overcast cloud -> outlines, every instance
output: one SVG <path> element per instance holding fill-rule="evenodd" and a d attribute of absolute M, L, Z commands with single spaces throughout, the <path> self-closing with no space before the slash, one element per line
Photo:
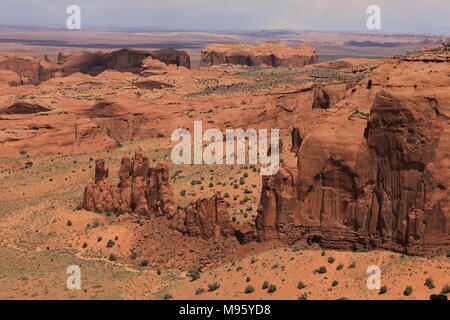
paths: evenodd
<path fill-rule="evenodd" d="M 120 0 L 1 0 L 0 24 L 37 24 L 53 26 L 64 26 L 67 17 L 66 9 L 69 4 L 80 5 L 82 12 L 82 22 L 84 26 L 145 27 L 157 27 L 211 30 L 253 30 L 274 28 L 333 31 L 366 31 L 366 8 L 372 4 L 380 5 L 382 12 L 382 32 L 391 33 L 397 32 L 406 33 L 437 33 L 450 34 L 450 0 L 279 0 Z"/>

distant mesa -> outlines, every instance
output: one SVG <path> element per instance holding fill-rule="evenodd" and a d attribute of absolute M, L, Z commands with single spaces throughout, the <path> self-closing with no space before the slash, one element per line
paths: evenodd
<path fill-rule="evenodd" d="M 43 82 L 56 77 L 65 77 L 78 72 L 81 73 L 96 76 L 106 70 L 115 70 L 121 72 L 129 72 L 137 74 L 144 72 L 144 76 L 151 75 L 151 70 L 157 63 L 150 64 L 148 58 L 158 62 L 157 70 L 173 70 L 179 67 L 190 69 L 190 57 L 185 51 L 173 49 L 163 49 L 152 51 L 144 51 L 128 49 L 121 49 L 114 51 L 100 50 L 96 52 L 84 52 L 78 53 L 62 52 L 58 53 L 57 64 L 51 63 L 47 57 L 42 61 L 33 57 L 24 56 L 17 54 L 9 54 L 0 56 L 0 83 L 5 83 L 9 85 L 22 85 L 26 84 L 37 85 Z M 11 71 L 17 75 L 11 74 Z"/>
<path fill-rule="evenodd" d="M 153 51 L 146 51 L 127 49 L 122 49 L 115 51 L 104 51 L 76 53 L 77 54 L 63 53 L 59 54 L 58 61 L 60 64 L 60 71 L 64 77 L 73 73 L 79 72 L 95 76 L 108 69 L 115 70 L 121 72 L 129 72 L 137 74 L 141 73 L 143 66 L 143 61 L 150 57 L 167 65 L 172 65 L 190 68 L 190 56 L 184 51 L 173 49 L 164 49 Z"/>
<path fill-rule="evenodd" d="M 257 46 L 246 45 L 235 43 L 214 44 L 206 47 L 202 50 L 200 66 L 209 66 L 223 64 L 231 64 L 251 66 L 267 66 L 276 67 L 280 66 L 289 67 L 302 67 L 306 65 L 316 63 L 318 59 L 317 53 L 313 47 L 307 44 L 302 44 L 296 47 L 291 47 L 275 41 L 270 41 Z"/>

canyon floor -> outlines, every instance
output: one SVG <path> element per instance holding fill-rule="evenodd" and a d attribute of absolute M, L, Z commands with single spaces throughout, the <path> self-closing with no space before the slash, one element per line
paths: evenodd
<path fill-rule="evenodd" d="M 438 293 L 449 282 L 450 260 L 444 256 L 429 258 L 403 255 L 398 253 L 378 250 L 355 252 L 323 250 L 317 246 L 286 245 L 275 241 L 242 245 L 231 244 L 230 251 L 217 258 L 206 241 L 166 231 L 166 217 L 146 219 L 130 215 L 119 216 L 95 213 L 80 209 L 84 185 L 93 175 L 93 159 L 100 157 L 105 159 L 112 172 L 116 171 L 121 157 L 130 154 L 139 146 L 152 160 L 166 161 L 170 151 L 163 137 L 125 143 L 115 150 L 77 155 L 58 155 L 24 156 L 19 159 L 0 159 L 0 182 L 3 193 L 0 203 L 0 231 L 2 235 L 0 246 L 0 298 L 7 299 L 267 299 L 428 299 L 431 294 Z M 230 194 L 232 216 L 243 222 L 254 218 L 260 187 L 260 175 L 247 166 L 199 166 L 176 168 L 183 171 L 170 179 L 177 205 L 184 205 L 199 196 L 211 196 L 215 190 Z M 382 271 L 382 285 L 389 289 L 385 294 L 366 289 L 367 269 L 370 265 L 379 265 Z M 81 267 L 82 290 L 69 290 L 66 286 L 67 277 L 66 270 L 69 265 L 77 265 Z M 152 251 L 147 256 L 129 257 L 134 245 L 139 245 L 135 238 L 138 232 L 146 235 L 145 245 Z M 216 184 L 247 173 L 246 182 L 237 189 Z M 252 190 L 248 203 L 240 204 L 239 200 L 233 200 L 236 195 L 241 195 L 244 188 Z M 193 281 L 188 271 L 200 267 L 199 279 Z M 191 186 L 190 181 L 205 176 L 205 184 Z M 276 291 L 270 294 L 263 284 L 276 285 Z M 403 292 L 408 285 L 413 287 L 412 295 L 405 296 Z M 424 283 L 428 277 L 434 281 L 435 288 L 430 288 Z M 328 272 L 322 274 L 315 271 L 324 265 Z M 254 286 L 254 293 L 245 293 L 246 286 Z M 178 260 L 190 260 L 186 265 L 176 264 Z M 107 240 L 114 240 L 114 246 L 107 248 Z M 171 244 L 179 240 L 185 242 L 180 246 Z M 307 286 L 298 290 L 300 280 Z M 145 259 L 150 261 L 147 266 L 140 266 Z M 111 253 L 119 258 L 110 262 Z M 189 189 L 184 197 L 179 194 L 185 189 Z M 248 207 L 254 208 L 248 214 L 244 213 Z M 214 289 L 215 282 L 220 288 Z"/>

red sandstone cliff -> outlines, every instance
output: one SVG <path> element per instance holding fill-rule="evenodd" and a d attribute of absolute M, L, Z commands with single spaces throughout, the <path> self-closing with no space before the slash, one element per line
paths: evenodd
<path fill-rule="evenodd" d="M 431 254 L 445 251 L 450 248 L 450 125 L 450 79 L 447 75 L 450 71 L 449 46 L 436 51 L 398 57 L 387 62 L 374 72 L 367 86 L 365 81 L 355 88 L 355 94 L 340 103 L 335 115 L 327 119 L 304 138 L 299 149 L 297 168 L 284 168 L 275 176 L 264 178 L 259 210 L 256 222 L 259 239 L 281 239 L 291 242 L 302 240 L 318 242 L 327 247 L 347 249 L 361 247 L 386 248 L 414 254 Z M 370 115 L 356 109 L 368 98 L 370 102 Z"/>
<path fill-rule="evenodd" d="M 264 43 L 259 46 L 244 45 L 236 43 L 232 43 L 216 44 L 205 47 L 201 53 L 201 66 L 210 66 L 220 64 L 232 64 L 252 66 L 273 66 L 300 67 L 317 62 L 317 54 L 313 47 L 306 44 L 299 45 L 298 47 L 290 47 L 280 43 L 271 41 Z"/>

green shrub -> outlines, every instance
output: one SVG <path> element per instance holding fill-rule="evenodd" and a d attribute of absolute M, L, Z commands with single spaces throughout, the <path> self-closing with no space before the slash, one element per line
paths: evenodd
<path fill-rule="evenodd" d="M 72 221 L 71 220 L 67 220 L 67 224 L 66 222 L 67 226 L 72 226 Z"/>
<path fill-rule="evenodd" d="M 425 285 L 430 289 L 436 288 L 435 287 L 435 285 L 433 279 L 429 277 L 429 279 L 428 277 L 425 281 Z"/>
<path fill-rule="evenodd" d="M 379 294 L 383 294 L 387 293 L 388 289 L 388 287 L 386 286 L 382 286 L 380 289 Z"/>
<path fill-rule="evenodd" d="M 324 266 L 322 266 L 315 271 L 320 274 L 324 274 L 327 273 L 327 268 Z"/>
<path fill-rule="evenodd" d="M 248 285 L 245 289 L 245 293 L 248 294 L 252 293 L 252 291 L 253 293 L 255 289 L 254 288 L 252 285 Z"/>
<path fill-rule="evenodd" d="M 336 268 L 336 270 L 340 270 L 343 269 L 344 265 L 343 264 L 339 264 Z"/>
<path fill-rule="evenodd" d="M 211 292 L 216 290 L 221 287 L 220 286 L 217 282 L 216 282 L 213 283 L 208 285 L 208 291 Z"/>
<path fill-rule="evenodd" d="M 109 259 L 109 261 L 117 261 L 117 256 L 114 254 L 110 254 Z"/>
<path fill-rule="evenodd" d="M 331 264 L 334 263 L 335 259 L 334 257 L 333 257 L 329 257 L 327 261 L 329 261 L 327 262 Z"/>
<path fill-rule="evenodd" d="M 334 280 L 331 285 L 334 287 L 338 285 L 340 283 L 336 280 Z"/>
<path fill-rule="evenodd" d="M 306 293 L 304 293 L 298 297 L 298 300 L 307 300 L 308 296 L 308 294 Z"/>
<path fill-rule="evenodd" d="M 140 266 L 144 267 L 148 265 L 148 261 L 146 260 L 144 260 L 140 262 Z"/>
<path fill-rule="evenodd" d="M 356 263 L 354 262 L 352 262 L 349 266 L 350 269 L 352 269 L 356 267 Z"/>
<path fill-rule="evenodd" d="M 85 242 L 84 242 L 82 247 L 85 248 L 89 245 Z"/>
<path fill-rule="evenodd" d="M 199 279 L 200 277 L 200 272 L 196 270 L 189 270 L 188 272 L 188 276 L 191 277 L 191 281 L 194 281 Z"/>
<path fill-rule="evenodd" d="M 115 244 L 116 243 L 112 240 L 108 240 L 106 247 L 109 248 L 113 247 Z"/>
<path fill-rule="evenodd" d="M 277 289 L 276 285 L 270 284 L 268 288 L 268 293 L 272 293 L 276 291 Z"/>
<path fill-rule="evenodd" d="M 404 291 L 403 294 L 406 296 L 410 296 L 412 294 L 413 290 L 412 286 L 407 286 Z"/>
<path fill-rule="evenodd" d="M 164 300 L 168 300 L 173 298 L 174 297 L 170 294 L 165 294 L 163 298 Z"/>
<path fill-rule="evenodd" d="M 445 294 L 446 294 L 450 293 L 450 285 L 446 284 L 446 286 L 445 284 L 442 290 L 442 293 Z"/>
<path fill-rule="evenodd" d="M 303 289 L 307 287 L 302 281 L 299 281 L 298 284 L 297 288 L 299 289 Z"/>
<path fill-rule="evenodd" d="M 264 281 L 262 287 L 262 289 L 266 289 L 270 286 L 269 285 L 268 281 Z"/>
<path fill-rule="evenodd" d="M 196 288 L 195 294 L 198 295 L 202 294 L 206 291 L 202 288 L 198 288 L 197 290 Z"/>

